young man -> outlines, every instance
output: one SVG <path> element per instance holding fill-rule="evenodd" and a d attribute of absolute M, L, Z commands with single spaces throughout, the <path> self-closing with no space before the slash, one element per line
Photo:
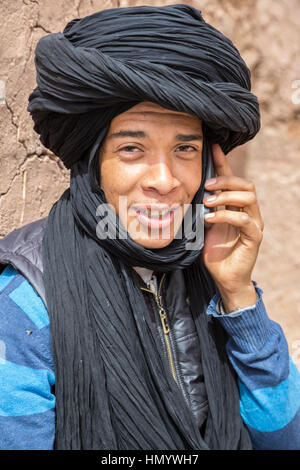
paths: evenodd
<path fill-rule="evenodd" d="M 261 291 L 251 279 L 262 236 L 263 225 L 253 183 L 233 175 L 224 153 L 253 137 L 259 128 L 258 100 L 250 93 L 249 71 L 230 41 L 204 22 L 199 11 L 184 4 L 160 8 L 145 7 L 107 10 L 68 24 L 63 34 L 49 35 L 41 40 L 36 51 L 37 89 L 31 94 L 29 108 L 43 144 L 55 152 L 71 170 L 70 186 L 45 218 L 11 233 L 0 242 L 0 262 L 7 265 L 0 278 L 1 378 L 1 448 L 34 449 L 248 449 L 300 449 L 299 374 L 288 353 L 287 344 L 280 326 L 267 317 Z M 213 160 L 217 177 L 207 179 L 207 167 Z M 209 225 L 205 230 L 201 203 L 212 210 L 204 216 Z"/>

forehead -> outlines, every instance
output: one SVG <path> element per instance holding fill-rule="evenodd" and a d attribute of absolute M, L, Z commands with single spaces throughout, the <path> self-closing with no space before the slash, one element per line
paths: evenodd
<path fill-rule="evenodd" d="M 139 127 L 148 126 L 162 126 L 170 128 L 173 124 L 176 127 L 180 126 L 201 130 L 201 121 L 198 117 L 185 113 L 166 109 L 157 104 L 149 102 L 141 102 L 131 108 L 125 112 L 115 117 L 112 121 L 110 127 L 110 132 L 114 131 L 118 128 L 122 127 L 126 124 L 128 126 L 134 125 Z"/>

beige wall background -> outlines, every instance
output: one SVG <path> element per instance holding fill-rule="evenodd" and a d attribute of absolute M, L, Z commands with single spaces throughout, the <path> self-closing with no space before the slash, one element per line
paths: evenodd
<path fill-rule="evenodd" d="M 55 156 L 41 145 L 26 109 L 28 96 L 35 86 L 34 52 L 37 41 L 46 34 L 61 31 L 67 22 L 76 17 L 82 17 L 104 8 L 140 5 L 164 5 L 178 3 L 190 4 L 201 10 L 205 20 L 231 38 L 241 53 L 252 73 L 253 92 L 258 96 L 261 105 L 262 129 L 255 139 L 231 153 L 229 159 L 236 174 L 252 179 L 255 183 L 265 225 L 264 238 L 253 276 L 264 291 L 264 300 L 270 317 L 281 324 L 288 340 L 291 356 L 300 367 L 300 235 L 299 231 L 300 213 L 300 167 L 299 163 L 300 137 L 300 0 L 192 0 L 188 1 L 84 0 L 0 0 L 0 239 L 12 230 L 48 214 L 49 209 L 68 185 L 69 173 Z"/>

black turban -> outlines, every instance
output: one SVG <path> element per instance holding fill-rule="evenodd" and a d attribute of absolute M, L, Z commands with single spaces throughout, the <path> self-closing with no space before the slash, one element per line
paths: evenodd
<path fill-rule="evenodd" d="M 30 97 L 29 110 L 33 117 L 36 131 L 40 134 L 42 143 L 60 157 L 68 169 L 78 159 L 83 156 L 98 136 L 101 129 L 109 124 L 112 116 L 120 111 L 120 105 L 143 101 L 150 101 L 169 109 L 189 113 L 197 116 L 208 125 L 210 140 L 220 144 L 225 153 L 254 137 L 260 126 L 258 99 L 250 92 L 250 72 L 232 42 L 221 33 L 204 21 L 199 11 L 187 5 L 173 5 L 157 8 L 148 6 L 105 10 L 82 19 L 75 19 L 67 25 L 63 33 L 51 34 L 42 38 L 36 49 L 37 87 Z"/>
<path fill-rule="evenodd" d="M 219 143 L 225 153 L 254 137 L 259 128 L 259 111 L 257 99 L 250 91 L 250 72 L 230 40 L 204 21 L 199 11 L 187 5 L 173 5 L 164 7 L 143 7 L 112 9 L 71 21 L 62 33 L 48 35 L 40 40 L 36 49 L 37 87 L 30 96 L 28 106 L 43 144 L 55 153 L 71 171 L 70 186 L 51 209 L 43 242 L 43 259 L 46 300 L 50 320 L 56 383 L 56 449 L 251 449 L 249 436 L 240 416 L 237 381 L 225 350 L 226 336 L 219 323 L 205 313 L 209 301 L 216 291 L 216 287 L 200 256 L 203 239 L 193 251 L 186 248 L 187 234 L 159 250 L 150 250 L 134 242 L 129 235 L 126 239 L 98 238 L 97 233 L 97 207 L 107 200 L 99 184 L 99 148 L 113 117 L 142 101 L 150 101 L 168 109 L 194 114 L 201 119 L 203 130 L 203 177 L 191 207 L 202 201 L 206 167 L 211 156 L 211 143 Z M 180 269 L 183 273 L 192 315 L 199 340 L 199 353 L 208 401 L 208 410 L 205 427 L 199 430 L 195 419 L 162 356 L 162 343 L 149 324 L 149 314 L 139 278 L 132 266 L 142 266 L 165 273 Z M 117 229 L 121 231 L 121 222 L 117 219 Z M 193 227 L 196 220 L 193 212 Z"/>

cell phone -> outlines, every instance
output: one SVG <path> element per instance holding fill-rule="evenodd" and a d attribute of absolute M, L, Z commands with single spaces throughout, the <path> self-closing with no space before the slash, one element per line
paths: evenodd
<path fill-rule="evenodd" d="M 206 170 L 205 180 L 208 179 L 212 178 L 216 176 L 216 173 L 213 161 L 213 157 L 210 153 Z M 204 205 L 204 215 L 215 210 L 215 207 L 208 207 Z M 212 193 L 211 192 L 205 189 L 204 191 L 203 198 L 208 196 Z M 205 220 L 204 223 L 205 228 L 209 228 L 212 224 Z"/>

